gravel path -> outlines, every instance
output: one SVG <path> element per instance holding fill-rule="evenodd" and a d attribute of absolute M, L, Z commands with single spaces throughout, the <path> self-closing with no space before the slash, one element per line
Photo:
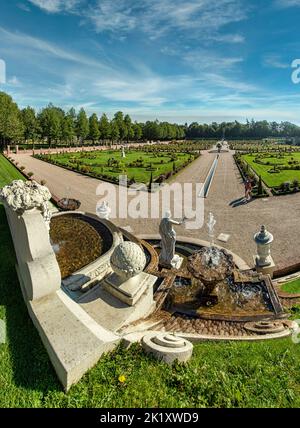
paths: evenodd
<path fill-rule="evenodd" d="M 300 194 L 254 200 L 245 205 L 242 200 L 244 192 L 242 181 L 231 152 L 221 154 L 208 197 L 205 201 L 205 219 L 211 210 L 217 219 L 216 229 L 216 237 L 222 232 L 231 235 L 227 243 L 216 242 L 236 253 L 252 266 L 255 247 L 253 237 L 263 223 L 274 235 L 274 242 L 272 248 L 272 255 L 279 268 L 297 263 L 300 259 L 297 244 L 300 237 L 300 228 L 299 224 L 300 212 Z M 107 185 L 99 180 L 88 177 L 35 159 L 28 154 L 13 155 L 18 161 L 20 166 L 24 165 L 27 172 L 32 171 L 38 181 L 44 179 L 51 192 L 58 197 L 70 196 L 80 200 L 82 204 L 81 209 L 84 211 L 95 212 L 97 201 L 102 197 L 96 195 L 96 189 L 100 183 L 100 192 L 104 191 Z M 194 183 L 203 182 L 216 155 L 204 151 L 200 157 L 175 177 L 172 182 L 183 183 Z M 120 226 L 130 227 L 135 234 L 157 234 L 159 219 L 123 218 L 117 218 L 114 222 Z M 198 230 L 187 230 L 182 226 L 176 227 L 178 236 L 183 235 L 207 240 L 206 226 Z M 141 199 L 141 206 L 145 207 L 151 195 L 144 192 L 140 192 L 145 199 Z M 181 201 L 177 194 L 172 199 L 176 207 L 181 207 Z M 108 195 L 104 198 L 112 207 L 114 199 L 112 195 Z M 160 203 L 166 189 L 162 189 L 158 195 Z M 113 186 L 117 194 L 117 206 L 119 205 L 118 186 Z M 121 202 L 122 207 L 129 205 L 131 200 L 129 196 L 128 203 Z M 194 202 L 196 193 L 194 188 L 193 192 Z M 155 203 L 158 207 L 159 200 Z"/>

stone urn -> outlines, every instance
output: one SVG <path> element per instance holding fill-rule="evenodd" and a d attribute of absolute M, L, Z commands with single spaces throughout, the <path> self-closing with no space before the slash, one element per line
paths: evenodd
<path fill-rule="evenodd" d="M 264 224 L 261 228 L 260 232 L 256 233 L 254 236 L 254 240 L 257 246 L 257 252 L 256 265 L 259 267 L 266 267 L 271 265 L 272 263 L 271 252 L 271 244 L 273 241 L 273 235 L 269 232 L 267 230 Z"/>

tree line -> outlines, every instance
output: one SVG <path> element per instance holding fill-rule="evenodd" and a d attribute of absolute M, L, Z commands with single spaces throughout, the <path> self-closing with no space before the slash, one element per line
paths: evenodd
<path fill-rule="evenodd" d="M 275 122 L 247 120 L 246 123 L 241 123 L 237 121 L 218 123 L 214 122 L 211 124 L 200 124 L 196 122 L 191 123 L 188 127 L 186 124 L 186 138 L 191 139 L 203 138 L 210 139 L 220 139 L 224 137 L 228 139 L 255 139 L 278 138 L 287 138 L 300 137 L 300 127 L 287 121 L 279 123 Z"/>
<path fill-rule="evenodd" d="M 4 92 L 0 92 L 0 145 L 3 147 L 7 144 L 14 142 L 28 142 L 47 141 L 50 147 L 53 143 L 64 143 L 70 145 L 82 144 L 86 140 L 94 142 L 135 142 L 146 140 L 154 141 L 161 140 L 177 140 L 185 138 L 185 130 L 184 126 L 166 122 L 152 121 L 148 121 L 144 123 L 133 122 L 131 118 L 128 114 L 124 115 L 121 111 L 117 112 L 111 120 L 104 113 L 100 118 L 95 113 L 90 116 L 88 116 L 82 107 L 77 114 L 74 108 L 66 112 L 62 109 L 51 104 L 37 112 L 31 107 L 20 109 L 10 96 Z"/>
<path fill-rule="evenodd" d="M 149 121 L 145 123 L 133 122 L 130 116 L 119 111 L 110 120 L 105 113 L 100 118 L 95 113 L 89 116 L 82 107 L 78 113 L 72 108 L 66 112 L 62 109 L 51 104 L 37 112 L 31 107 L 20 109 L 10 95 L 0 91 L 0 149 L 11 143 L 20 142 L 46 142 L 50 146 L 54 143 L 61 143 L 69 145 L 81 144 L 85 141 L 118 143 L 123 142 L 156 141 L 191 139 L 219 139 L 223 137 L 230 139 L 251 139 L 300 137 L 300 127 L 289 122 L 248 121 L 244 124 L 237 121 L 220 123 L 202 124 L 195 122 L 183 125 L 173 124 L 167 122 Z"/>

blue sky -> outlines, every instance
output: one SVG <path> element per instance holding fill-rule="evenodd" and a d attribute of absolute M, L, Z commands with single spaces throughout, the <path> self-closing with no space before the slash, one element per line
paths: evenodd
<path fill-rule="evenodd" d="M 193 121 L 206 122 L 238 119 L 242 122 L 246 119 L 289 120 L 300 124 L 300 86 L 292 83 L 292 61 L 300 57 L 300 36 L 299 32 L 300 0 L 172 0 L 0 0 L 0 58 L 6 62 L 7 74 L 6 84 L 0 85 L 0 89 L 10 93 L 21 106 L 32 105 L 37 109 L 51 102 L 66 109 L 72 106 L 76 108 L 84 107 L 88 112 L 107 113 L 111 116 L 117 109 L 129 113 L 136 120 L 158 119 L 184 123 Z"/>

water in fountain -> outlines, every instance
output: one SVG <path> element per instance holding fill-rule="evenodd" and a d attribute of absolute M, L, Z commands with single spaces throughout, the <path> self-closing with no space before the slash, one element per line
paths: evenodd
<path fill-rule="evenodd" d="M 203 264 L 204 264 L 212 268 L 213 267 L 217 267 L 220 262 L 221 252 L 215 247 L 214 246 L 214 229 L 216 222 L 214 216 L 210 211 L 209 216 L 208 223 L 207 223 L 210 245 L 203 253 L 202 258 Z"/>
<path fill-rule="evenodd" d="M 235 283 L 235 274 L 236 268 L 233 260 L 233 256 L 224 249 L 217 248 L 214 242 L 216 221 L 212 213 L 210 212 L 207 224 L 209 239 L 209 246 L 201 248 L 188 258 L 186 269 L 191 275 L 191 279 L 177 278 L 170 294 L 169 303 L 173 310 L 182 311 L 186 314 L 190 312 L 202 316 L 230 316 L 247 317 L 250 315 L 270 315 L 270 300 L 267 289 L 262 282 L 253 283 L 250 277 L 245 277 L 245 282 L 241 282 L 238 275 Z"/>

